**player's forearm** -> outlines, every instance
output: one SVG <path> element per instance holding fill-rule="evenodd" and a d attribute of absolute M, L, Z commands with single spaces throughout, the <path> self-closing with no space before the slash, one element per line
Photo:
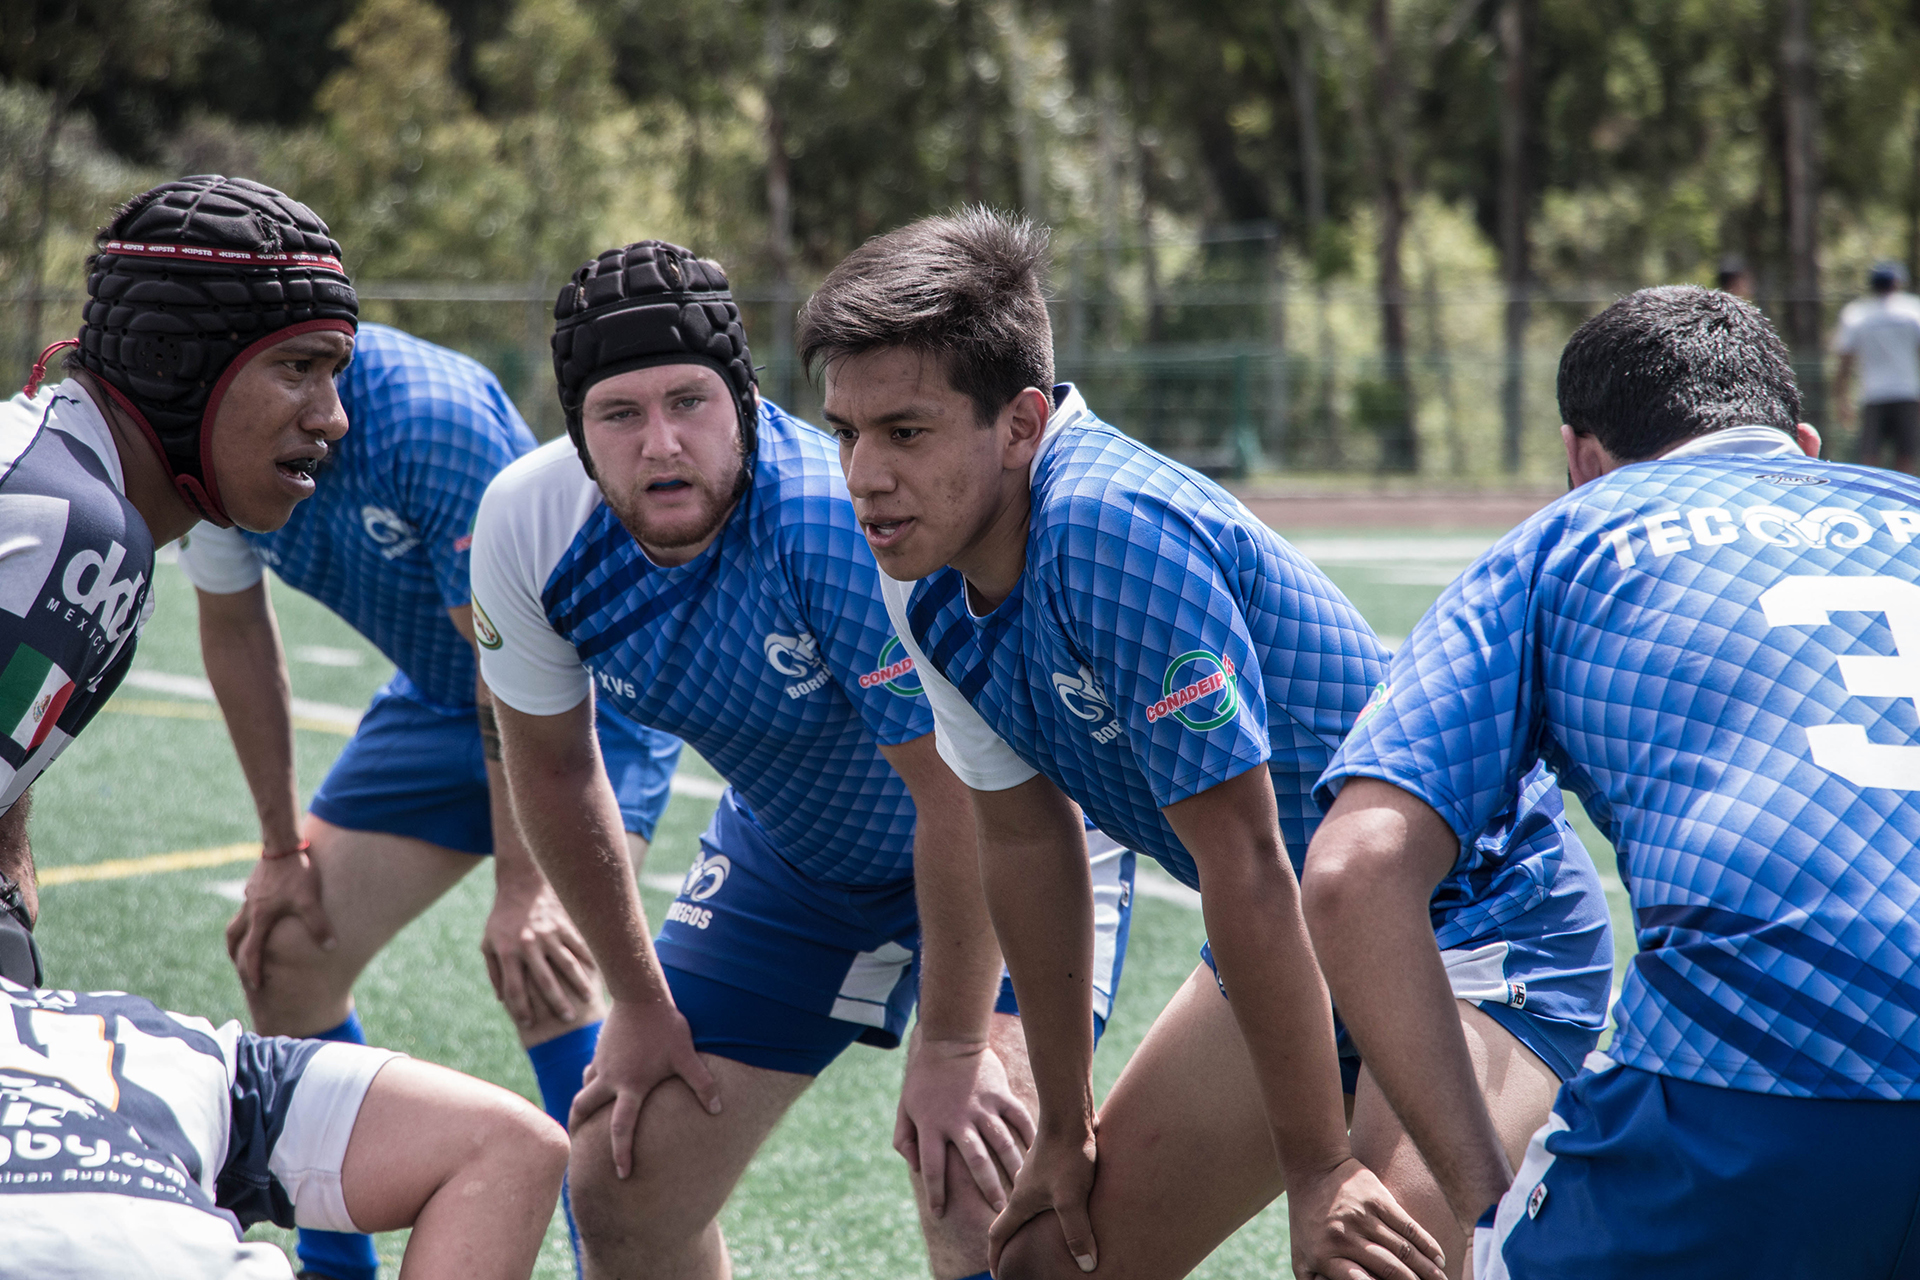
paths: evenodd
<path fill-rule="evenodd" d="M 923 815 L 916 832 L 914 857 L 916 898 L 922 933 L 922 967 L 919 1026 L 923 1039 L 986 1043 L 1001 976 L 1002 959 L 986 904 L 971 808 L 964 806 Z"/>
<path fill-rule="evenodd" d="M 1478 1083 L 1449 981 L 1432 931 L 1429 903 L 1435 888 L 1457 860 L 1460 840 L 1437 813 L 1410 794 L 1377 779 L 1349 779 L 1307 853 L 1302 906 L 1321 965 L 1346 1025 L 1362 1051 L 1369 1068 L 1462 1222 L 1470 1222 L 1504 1192 L 1513 1174 Z"/>
<path fill-rule="evenodd" d="M 1365 885 L 1328 877 L 1317 883 L 1309 872 L 1308 918 L 1319 959 L 1344 1022 L 1361 1050 L 1369 1070 L 1435 1176 L 1458 1218 L 1469 1223 L 1505 1192 L 1513 1173 L 1480 1089 L 1444 965 L 1434 938 L 1427 906 L 1430 889 L 1370 877 Z"/>
<path fill-rule="evenodd" d="M 544 879 L 521 833 L 513 811 L 503 758 L 499 724 L 492 696 L 483 679 L 476 675 L 476 707 L 487 777 L 496 884 L 504 885 L 537 885 Z"/>
<path fill-rule="evenodd" d="M 546 765 L 517 760 L 511 730 L 504 735 L 506 773 L 514 812 L 522 817 L 519 826 L 540 873 L 544 874 L 588 945 L 614 999 L 642 1003 L 670 999 L 650 943 L 648 927 L 628 861 L 618 806 L 596 754 L 585 764 Z"/>
<path fill-rule="evenodd" d="M 202 659 L 258 813 L 264 843 L 272 850 L 285 850 L 298 842 L 300 808 L 295 771 L 290 682 L 276 622 L 263 580 L 251 588 L 228 596 L 199 592 Z"/>
<path fill-rule="evenodd" d="M 1077 825 L 1027 830 L 982 820 L 980 828 L 982 875 L 988 909 L 1018 998 L 1040 1110 L 1038 1124 L 1043 1132 L 1078 1138 L 1091 1131 L 1094 1115 L 1090 1070 L 1094 1046 L 1092 1017 L 1093 911 L 1091 881 L 1081 830 Z"/>
<path fill-rule="evenodd" d="M 1283 853 L 1277 847 L 1247 851 L 1245 858 L 1222 859 L 1202 871 L 1202 908 L 1211 950 L 1255 1070 L 1281 1168 L 1290 1180 L 1330 1169 L 1350 1154 L 1339 1082 L 1330 1000 L 1311 951 L 1292 870 Z"/>

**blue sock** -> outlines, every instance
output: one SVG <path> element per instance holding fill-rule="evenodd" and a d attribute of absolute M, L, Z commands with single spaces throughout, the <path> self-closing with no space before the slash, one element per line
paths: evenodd
<path fill-rule="evenodd" d="M 563 1127 L 567 1125 L 571 1104 L 582 1086 L 584 1071 L 593 1059 L 602 1023 L 596 1021 L 526 1049 L 541 1096 L 543 1109 Z"/>
<path fill-rule="evenodd" d="M 960 1278 L 960 1280 L 993 1280 L 990 1271 L 982 1271 Z"/>
<path fill-rule="evenodd" d="M 298 1233 L 296 1251 L 301 1269 L 336 1280 L 377 1280 L 379 1269 L 378 1257 L 371 1237 L 363 1234 L 324 1231 L 302 1228 Z M 356 1013 L 350 1012 L 346 1020 L 337 1026 L 311 1038 L 365 1045 L 366 1039 Z"/>
<path fill-rule="evenodd" d="M 593 1058 L 602 1024 L 595 1022 L 526 1049 L 533 1068 L 545 1112 L 565 1128 L 573 1100 L 581 1088 L 584 1071 Z M 569 1190 L 563 1181 L 561 1204 L 574 1254 L 576 1278 L 581 1275 L 580 1242 L 571 1209 Z"/>

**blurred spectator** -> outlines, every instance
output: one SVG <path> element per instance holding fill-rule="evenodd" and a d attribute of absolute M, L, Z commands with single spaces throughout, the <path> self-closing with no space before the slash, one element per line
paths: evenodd
<path fill-rule="evenodd" d="M 1899 262 L 1884 260 L 1875 264 L 1868 276 L 1869 295 L 1851 302 L 1843 310 L 1833 348 L 1840 358 L 1835 380 L 1835 402 L 1845 403 L 1856 367 L 1859 373 L 1859 460 L 1868 465 L 1882 465 L 1883 446 L 1891 445 L 1894 469 L 1915 474 L 1916 442 L 1920 435 L 1920 299 L 1904 290 L 1908 274 Z"/>
<path fill-rule="evenodd" d="M 1743 256 L 1736 254 L 1728 254 L 1722 257 L 1717 274 L 1717 289 L 1750 301 L 1754 294 L 1752 278 Z"/>

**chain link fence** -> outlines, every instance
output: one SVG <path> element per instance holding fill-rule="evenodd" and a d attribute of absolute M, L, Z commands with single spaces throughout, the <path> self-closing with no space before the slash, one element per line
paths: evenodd
<path fill-rule="evenodd" d="M 1404 412 L 1379 346 L 1379 297 L 1364 286 L 1295 284 L 1258 242 L 1208 264 L 1191 244 L 1156 265 L 1171 286 L 1155 282 L 1138 247 L 1102 267 L 1113 289 L 1090 284 L 1098 250 L 1067 254 L 1052 303 L 1058 377 L 1079 384 L 1095 413 L 1163 452 L 1215 475 L 1370 475 L 1382 469 L 1385 434 Z M 1523 359 L 1520 468 L 1510 473 L 1503 463 L 1504 293 L 1496 287 L 1415 290 L 1406 301 L 1407 370 L 1418 477 L 1477 485 L 1553 482 L 1563 474 L 1553 382 L 1560 349 L 1579 322 L 1627 290 L 1602 288 L 1535 296 Z M 473 356 L 494 371 L 540 437 L 551 438 L 563 430 L 548 354 L 552 299 L 522 284 L 359 281 L 363 318 L 398 327 Z M 744 281 L 737 289 L 765 395 L 817 422 L 821 392 L 798 368 L 791 347 L 791 315 L 805 292 Z M 0 313 L 0 342 L 11 390 L 23 382 L 34 352 L 76 329 L 81 295 L 71 290 L 43 294 L 36 309 L 18 297 Z M 1841 442 L 1832 423 L 1817 423 L 1837 445 Z M 37 309 L 37 331 L 26 333 L 25 320 Z"/>

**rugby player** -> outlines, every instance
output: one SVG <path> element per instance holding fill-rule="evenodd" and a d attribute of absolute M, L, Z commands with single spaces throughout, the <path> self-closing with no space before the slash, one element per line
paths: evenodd
<path fill-rule="evenodd" d="M 850 1043 L 898 1044 L 918 989 L 921 1004 L 896 1123 L 896 1145 L 912 1164 L 933 1273 L 941 1280 L 985 1274 L 987 1228 L 1031 1136 L 1031 1088 L 982 897 L 965 794 L 933 750 L 931 713 L 893 634 L 827 437 L 758 398 L 740 318 L 719 265 L 652 240 L 605 253 L 576 272 L 556 304 L 555 371 L 571 434 L 506 469 L 484 497 L 473 550 L 475 625 L 499 715 L 514 808 L 534 852 L 599 961 L 613 999 L 595 1061 L 574 1108 L 571 1186 L 589 1275 L 722 1277 L 731 1270 L 716 1217 L 748 1162 L 787 1108 Z M 640 901 L 617 853 L 612 798 L 594 753 L 595 701 L 687 739 L 731 784 L 655 943 L 649 943 Z M 1090 981 L 1104 1017 L 1120 965 L 1133 856 L 1103 837 L 1075 829 L 1080 876 L 1101 886 L 1100 941 Z"/>
<path fill-rule="evenodd" d="M 1614 303 L 1575 332 L 1558 368 L 1562 436 L 1574 491 L 1511 531 L 1449 587 L 1394 658 L 1388 689 L 1331 762 L 1322 790 L 1339 793 L 1308 858 L 1307 909 L 1339 1005 L 1462 1222 L 1475 1220 L 1479 1277 L 1920 1276 L 1913 1231 L 1920 1190 L 1920 948 L 1920 683 L 1910 675 L 1920 639 L 1920 483 L 1903 475 L 1820 461 L 1784 345 L 1757 308 L 1730 295 L 1689 286 L 1643 290 Z M 1456 1038 L 1441 1033 L 1436 959 L 1412 928 L 1414 889 L 1443 870 L 1460 840 L 1503 807 L 1541 749 L 1616 846 L 1641 945 L 1622 985 L 1611 1045 L 1562 1089 L 1510 1181 L 1509 1151 L 1489 1133 Z"/>
<path fill-rule="evenodd" d="M 178 537 L 202 519 L 264 532 L 278 528 L 314 489 L 313 471 L 348 428 L 332 379 L 352 354 L 358 304 L 326 226 L 311 210 L 277 191 L 245 180 L 203 175 L 159 185 L 124 204 L 97 237 L 79 335 L 44 352 L 25 391 L 0 410 L 0 726 L 0 951 L 7 977 L 38 985 L 39 963 L 28 932 L 38 907 L 26 830 L 26 790 L 111 696 L 130 667 L 139 630 L 150 612 L 154 547 Z M 52 354 L 68 345 L 71 376 L 54 387 L 39 386 Z"/>
<path fill-rule="evenodd" d="M 1466 1249 L 1452 1215 L 1432 1212 L 1431 1173 L 1404 1153 L 1399 1121 L 1336 1028 L 1299 909 L 1295 871 L 1319 818 L 1311 788 L 1387 667 L 1385 654 L 1360 615 L 1324 576 L 1221 488 L 1098 421 L 1073 386 L 1054 386 L 1041 229 L 982 210 L 926 220 L 868 242 L 837 267 L 802 310 L 800 352 L 825 378 L 826 412 L 894 622 L 933 700 L 940 753 L 972 790 L 988 901 L 1021 1005 L 1040 1101 L 1039 1135 L 993 1233 L 996 1276 L 1182 1276 L 1283 1188 L 1288 1191 L 1295 1273 L 1333 1277 L 1458 1274 Z M 1601 1030 L 1612 954 L 1596 871 L 1565 822 L 1554 778 L 1541 771 L 1457 847 L 1443 882 L 1430 888 L 1428 938 L 1447 952 L 1448 976 L 1498 1132 L 1518 1149 Z M 1209 940 L 1202 959 L 1116 1083 L 1094 1124 L 1086 1011 L 1087 904 L 1073 807 L 1201 893 Z"/>
<path fill-rule="evenodd" d="M 566 1157 L 565 1136 L 530 1104 L 505 1090 L 452 1071 L 365 1046 L 266 1037 L 160 1009 L 138 996 L 28 987 L 0 977 L 0 1220 L 5 1221 L 0 1280 L 288 1280 L 287 1256 L 271 1242 L 245 1242 L 241 1232 L 258 1221 L 384 1231 L 412 1227 L 403 1264 L 409 1280 L 526 1280 L 553 1212 Z"/>
<path fill-rule="evenodd" d="M 486 483 L 537 443 L 495 377 L 476 362 L 388 327 L 365 324 L 338 388 L 351 431 L 328 458 L 315 495 L 278 531 L 260 535 L 203 524 L 184 540 L 180 565 L 198 589 L 203 656 L 259 812 L 264 849 L 227 936 L 257 1031 L 365 1043 L 351 995 L 357 977 L 381 948 L 489 853 L 495 854 L 495 899 L 482 944 L 490 977 L 528 1052 L 546 1111 L 564 1125 L 604 1012 L 590 954 L 528 856 L 511 819 L 485 687 L 477 682 L 468 576 L 470 533 Z M 331 769 L 302 821 L 296 788 L 287 668 L 263 574 L 268 564 L 285 582 L 319 599 L 378 647 L 398 668 Z M 637 869 L 669 791 L 679 741 L 608 713 L 596 725 Z M 372 1280 L 378 1265 L 371 1241 L 308 1232 L 298 1246 L 308 1272 L 336 1280 Z"/>

